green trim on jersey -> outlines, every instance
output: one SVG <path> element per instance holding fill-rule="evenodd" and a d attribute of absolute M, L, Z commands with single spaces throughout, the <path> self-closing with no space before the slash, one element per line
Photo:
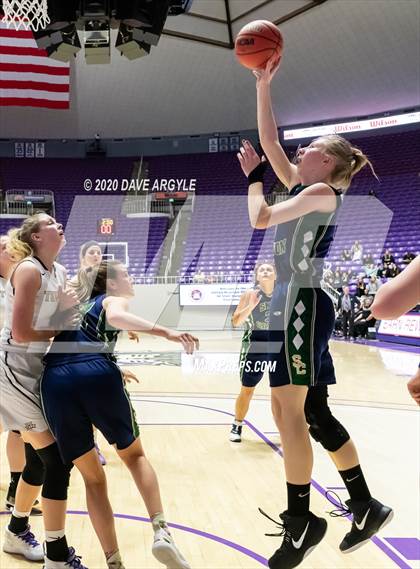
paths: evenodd
<path fill-rule="evenodd" d="M 316 316 L 316 290 L 309 288 L 300 288 L 294 284 L 293 277 L 288 288 L 285 315 L 287 326 L 285 333 L 285 355 L 288 368 L 290 383 L 294 385 L 303 385 L 310 386 L 315 384 L 314 355 L 314 328 Z"/>

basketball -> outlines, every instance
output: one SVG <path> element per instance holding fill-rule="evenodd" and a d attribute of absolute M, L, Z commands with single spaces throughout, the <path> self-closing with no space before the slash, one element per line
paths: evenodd
<path fill-rule="evenodd" d="M 252 69 L 257 69 L 264 68 L 268 60 L 276 53 L 279 58 L 282 54 L 283 48 L 283 39 L 281 34 L 277 27 L 269 21 L 263 20 L 257 20 L 248 24 L 241 29 L 236 38 L 235 45 L 235 51 L 238 61 L 247 68 Z"/>

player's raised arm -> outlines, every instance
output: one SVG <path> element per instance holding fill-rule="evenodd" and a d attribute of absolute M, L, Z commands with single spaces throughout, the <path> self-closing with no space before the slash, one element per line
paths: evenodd
<path fill-rule="evenodd" d="M 239 154 L 237 155 L 243 171 L 247 177 L 249 185 L 248 198 L 248 209 L 251 226 L 258 229 L 263 229 L 290 221 L 312 212 L 316 211 L 328 213 L 334 211 L 336 204 L 336 200 L 333 190 L 325 182 L 314 183 L 305 188 L 300 194 L 284 202 L 270 206 L 266 203 L 263 193 L 263 178 L 267 163 L 264 158 L 260 159 L 252 145 L 249 141 L 244 141 Z"/>
<path fill-rule="evenodd" d="M 280 60 L 276 55 L 268 61 L 266 67 L 261 70 L 255 70 L 254 74 L 257 78 L 257 111 L 259 136 L 262 147 L 277 176 L 289 189 L 298 183 L 298 176 L 296 166 L 290 162 L 279 141 L 277 126 L 273 110 L 271 96 L 271 82 L 280 64 Z"/>

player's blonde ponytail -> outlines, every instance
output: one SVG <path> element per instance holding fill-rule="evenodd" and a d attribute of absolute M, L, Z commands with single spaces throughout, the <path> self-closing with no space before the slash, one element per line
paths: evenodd
<path fill-rule="evenodd" d="M 331 174 L 331 183 L 341 189 L 347 189 L 350 185 L 352 179 L 361 169 L 367 165 L 369 166 L 374 177 L 379 181 L 372 164 L 368 158 L 359 148 L 352 146 L 350 142 L 344 138 L 338 135 L 330 135 L 321 137 L 317 140 L 323 144 L 327 153 L 336 158 L 336 165 Z"/>
<path fill-rule="evenodd" d="M 37 213 L 25 219 L 20 228 L 14 228 L 9 230 L 7 234 L 8 240 L 6 247 L 7 252 L 10 254 L 17 263 L 26 257 L 34 254 L 34 251 L 32 243 L 32 234 L 38 232 L 42 218 L 45 214 L 41 213 Z"/>

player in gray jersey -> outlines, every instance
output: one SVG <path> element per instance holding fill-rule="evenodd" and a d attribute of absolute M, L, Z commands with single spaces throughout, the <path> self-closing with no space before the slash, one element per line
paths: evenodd
<path fill-rule="evenodd" d="M 56 444 L 42 413 L 39 394 L 39 383 L 43 368 L 42 360 L 59 325 L 59 314 L 65 314 L 78 301 L 75 292 L 65 292 L 66 276 L 64 268 L 54 261 L 65 244 L 64 232 L 61 225 L 44 212 L 27 218 L 19 229 L 9 231 L 7 249 L 16 261 L 17 265 L 5 286 L 5 321 L 0 336 L 0 419 L 6 429 L 19 430 L 25 443 L 26 464 L 17 488 L 15 505 L 3 544 L 4 552 L 20 554 L 31 560 L 44 560 L 43 549 L 30 530 L 28 519 L 32 507 L 41 487 L 46 539 L 45 569 L 65 569 L 70 568 L 85 569 L 73 548 L 68 547 L 65 535 L 65 519 L 68 487 L 71 466 L 63 464 Z M 54 316 L 56 323 L 53 328 L 52 321 Z"/>
<path fill-rule="evenodd" d="M 7 435 L 6 452 L 10 470 L 10 482 L 6 497 L 6 509 L 12 510 L 14 505 L 17 486 L 25 464 L 25 455 L 24 444 L 19 431 L 8 431 Z M 4 317 L 4 309 L 5 287 L 8 279 L 16 264 L 14 260 L 7 251 L 6 247 L 9 240 L 7 235 L 0 235 L 0 330 L 2 329 Z M 39 505 L 37 500 L 31 511 L 31 515 L 41 515 L 42 513 L 40 509 L 35 506 Z M 3 427 L 0 423 L 0 432 Z"/>

